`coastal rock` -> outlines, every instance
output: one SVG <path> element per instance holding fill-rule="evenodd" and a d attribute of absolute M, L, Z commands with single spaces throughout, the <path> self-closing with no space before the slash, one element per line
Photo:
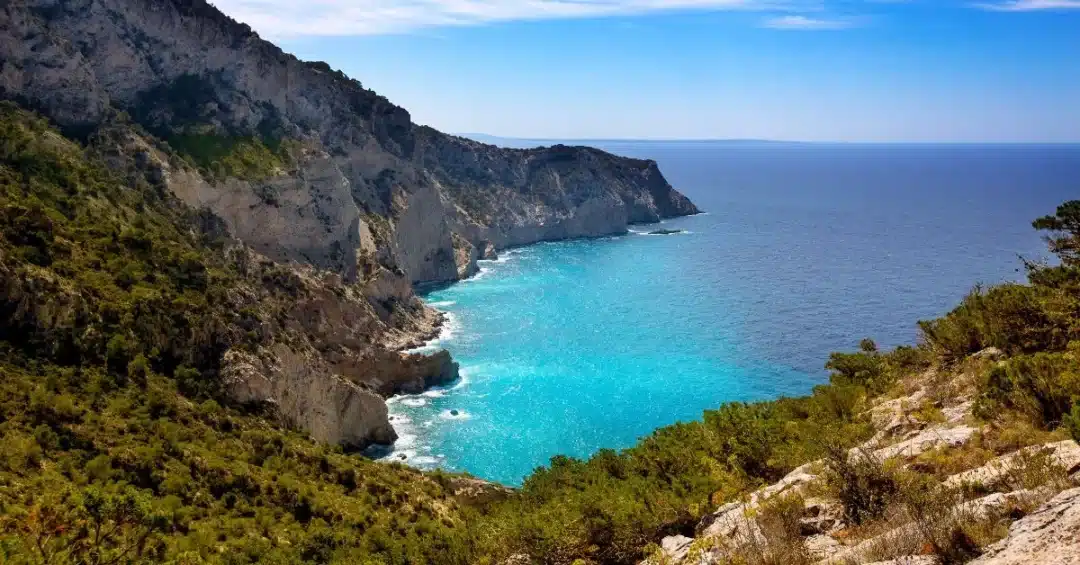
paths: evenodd
<path fill-rule="evenodd" d="M 1000 360 L 1006 357 L 1005 353 L 1000 349 L 996 347 L 988 347 L 972 355 L 972 357 L 979 359 Z"/>
<path fill-rule="evenodd" d="M 807 537 L 817 535 L 826 534 L 843 527 L 843 507 L 837 502 L 820 498 L 809 498 L 804 501 L 804 517 L 799 520 L 800 534 Z"/>
<path fill-rule="evenodd" d="M 459 366 L 447 351 L 439 351 L 430 355 L 417 353 L 404 353 L 382 350 L 377 350 L 364 357 L 355 357 L 343 360 L 335 368 L 348 379 L 369 388 L 383 397 L 387 397 L 398 394 L 418 394 L 430 388 L 450 384 L 459 378 Z"/>
<path fill-rule="evenodd" d="M 684 230 L 674 229 L 675 230 L 669 229 L 659 229 L 661 230 L 650 231 L 647 235 L 672 235 L 677 234 L 684 233 Z"/>
<path fill-rule="evenodd" d="M 863 563 L 869 561 L 870 556 L 879 554 L 883 547 L 893 552 L 918 553 L 924 539 L 917 524 L 910 522 L 865 540 L 853 546 L 844 548 L 817 562 L 817 565 L 838 565 L 850 563 Z M 950 510 L 954 515 L 985 516 L 993 512 L 1001 511 L 1036 494 L 1028 491 L 1019 491 L 1007 494 L 997 493 L 971 501 L 963 502 Z"/>
<path fill-rule="evenodd" d="M 1080 488 L 1075 488 L 1061 493 L 1029 515 L 1019 520 L 1012 525 L 1006 538 L 990 546 L 982 556 L 970 563 L 973 565 L 1023 565 L 1037 563 L 1041 565 L 1080 565 Z"/>
<path fill-rule="evenodd" d="M 259 356 L 232 350 L 225 354 L 222 376 L 226 389 L 235 400 L 242 403 L 271 404 L 286 424 L 307 430 L 314 439 L 325 442 L 360 448 L 372 443 L 391 444 L 397 437 L 387 418 L 387 407 L 380 396 L 355 384 L 321 370 L 319 358 L 310 351 L 306 354 L 294 351 L 283 345 L 278 345 Z"/>
<path fill-rule="evenodd" d="M 456 269 L 456 274 L 459 279 L 464 279 L 472 276 L 479 272 L 479 267 L 476 261 L 482 257 L 479 249 L 467 240 L 456 234 L 452 234 Z"/>
<path fill-rule="evenodd" d="M 498 254 L 495 248 L 493 243 L 489 241 L 484 241 L 478 246 L 481 250 L 481 254 L 480 259 L 487 260 L 494 260 L 498 259 Z"/>

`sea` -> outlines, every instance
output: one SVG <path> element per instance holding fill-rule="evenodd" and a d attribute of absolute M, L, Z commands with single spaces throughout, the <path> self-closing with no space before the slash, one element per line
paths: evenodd
<path fill-rule="evenodd" d="M 728 401 L 751 401 L 805 394 L 829 377 L 823 367 L 831 351 L 853 350 L 864 337 L 885 348 L 918 341 L 917 321 L 943 315 L 975 286 L 1024 280 L 1021 258 L 1046 258 L 1045 245 L 1030 223 L 1065 200 L 1080 198 L 1080 145 L 964 145 L 812 144 L 755 142 L 597 142 L 589 143 L 617 154 L 656 160 L 669 181 L 705 211 L 700 215 L 633 227 L 626 236 L 539 244 L 503 251 L 497 260 L 485 261 L 476 277 L 423 295 L 427 303 L 449 315 L 441 336 L 425 348 L 449 350 L 461 366 L 461 379 L 447 387 L 389 400 L 392 422 L 401 437 L 386 458 L 423 468 L 443 468 L 514 486 L 556 454 L 584 458 L 603 448 L 624 449 L 661 426 L 694 419 Z M 648 235 L 659 228 L 684 231 L 673 235 Z"/>

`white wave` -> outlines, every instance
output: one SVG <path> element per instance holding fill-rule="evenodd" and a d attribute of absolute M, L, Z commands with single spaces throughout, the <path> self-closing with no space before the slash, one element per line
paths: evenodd
<path fill-rule="evenodd" d="M 441 456 L 418 456 L 412 457 L 409 461 L 410 464 L 420 466 L 430 466 L 437 465 L 441 460 Z"/>
<path fill-rule="evenodd" d="M 383 458 L 384 461 L 392 462 L 407 463 L 411 458 L 415 458 L 418 453 L 414 450 L 395 450 Z"/>
<path fill-rule="evenodd" d="M 437 336 L 424 344 L 418 347 L 403 351 L 407 354 L 422 354 L 431 353 L 441 349 L 443 344 L 454 337 L 461 327 L 457 317 L 451 312 L 443 312 L 444 319 Z"/>
<path fill-rule="evenodd" d="M 428 390 L 420 395 L 427 398 L 440 398 L 444 396 L 446 391 L 442 389 L 432 389 L 434 390 Z"/>
<path fill-rule="evenodd" d="M 419 437 L 414 434 L 399 434 L 398 439 L 394 442 L 395 451 L 399 450 L 403 451 L 415 446 Z"/>
<path fill-rule="evenodd" d="M 469 373 L 465 370 L 459 368 L 459 378 L 457 381 L 449 390 L 453 391 L 461 389 L 465 387 L 471 382 Z"/>
<path fill-rule="evenodd" d="M 471 418 L 472 416 L 468 413 L 464 411 L 454 410 L 444 410 L 440 415 L 441 419 L 452 420 L 466 420 Z M 457 412 L 456 414 L 453 412 Z"/>
<path fill-rule="evenodd" d="M 478 264 L 501 264 L 506 263 L 510 261 L 516 256 L 521 253 L 518 251 L 509 251 L 500 253 L 496 259 L 482 259 L 477 261 Z"/>
<path fill-rule="evenodd" d="M 454 301 L 438 301 L 436 302 L 432 302 L 427 305 L 436 309 L 443 308 L 453 306 L 457 303 Z"/>
<path fill-rule="evenodd" d="M 440 329 L 440 333 L 435 341 L 442 342 L 450 340 L 460 329 L 460 323 L 457 317 L 452 312 L 446 312 L 445 315 L 443 324 Z"/>
<path fill-rule="evenodd" d="M 406 426 L 412 424 L 413 420 L 405 414 L 391 412 L 387 415 L 389 420 L 395 427 L 400 426 Z M 389 404 L 389 401 L 386 402 Z"/>
<path fill-rule="evenodd" d="M 423 398 L 407 397 L 400 401 L 403 405 L 411 407 L 421 407 L 427 405 L 427 400 Z"/>
<path fill-rule="evenodd" d="M 468 279 L 462 282 L 467 282 L 480 280 L 484 278 L 493 271 L 492 269 L 487 267 L 480 267 L 477 273 Z"/>

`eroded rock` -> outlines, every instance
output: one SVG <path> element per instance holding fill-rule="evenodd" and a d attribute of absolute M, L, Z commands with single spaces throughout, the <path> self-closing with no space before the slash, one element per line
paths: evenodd
<path fill-rule="evenodd" d="M 1061 493 L 1029 515 L 1019 520 L 1012 525 L 1006 538 L 990 546 L 984 555 L 973 561 L 971 565 L 1080 565 L 1080 488 L 1075 488 Z"/>

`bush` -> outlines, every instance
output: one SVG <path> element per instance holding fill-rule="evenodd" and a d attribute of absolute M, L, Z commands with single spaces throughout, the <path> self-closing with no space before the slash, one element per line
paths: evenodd
<path fill-rule="evenodd" d="M 1065 417 L 1065 427 L 1074 441 L 1080 442 L 1080 399 L 1073 406 L 1070 414 Z"/>
<path fill-rule="evenodd" d="M 860 451 L 849 454 L 846 450 L 835 446 L 830 448 L 826 460 L 828 483 L 843 507 L 847 521 L 853 524 L 858 525 L 881 517 L 897 494 L 899 489 L 895 476 L 885 468 L 884 464 L 868 452 Z"/>
<path fill-rule="evenodd" d="M 1022 413 L 1037 425 L 1046 429 L 1053 429 L 1062 424 L 1067 424 L 1065 417 L 1070 414 L 1076 399 L 1080 397 L 1080 368 L 1072 353 L 1037 353 L 1033 355 L 1022 355 L 990 368 L 980 385 L 980 392 L 976 413 L 990 418 L 1003 407 Z"/>
<path fill-rule="evenodd" d="M 1038 287 L 1015 284 L 1006 284 L 985 289 L 977 287 L 963 299 L 962 304 L 941 319 L 918 322 L 923 338 L 944 361 L 951 362 L 990 347 L 995 347 L 1010 355 L 1063 349 L 1067 342 L 1067 328 L 1059 324 L 1049 315 L 1044 307 L 1053 297 L 1051 292 Z"/>

